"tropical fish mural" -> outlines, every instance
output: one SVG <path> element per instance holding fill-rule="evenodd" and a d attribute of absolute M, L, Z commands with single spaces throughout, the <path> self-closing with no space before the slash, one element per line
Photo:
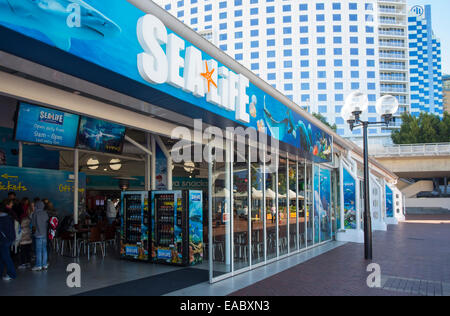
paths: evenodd
<path fill-rule="evenodd" d="M 105 38 L 114 36 L 121 32 L 121 28 L 114 22 L 99 11 L 82 0 L 0 0 L 0 21 L 14 25 L 39 31 L 48 37 L 55 46 L 66 51 L 70 51 L 72 39 L 87 40 L 101 40 Z M 76 13 L 79 12 L 79 19 L 74 21 L 79 21 L 79 25 L 73 25 L 68 22 L 72 13 Z"/>
<path fill-rule="evenodd" d="M 264 104 L 263 111 L 264 121 L 267 126 L 271 136 L 282 141 L 288 137 L 291 137 L 295 140 L 300 142 L 300 148 L 305 155 L 313 160 L 314 156 L 325 161 L 332 161 L 332 139 L 329 135 L 315 127 L 314 126 L 315 133 L 313 133 L 313 127 L 307 120 L 298 120 L 296 124 L 294 122 L 292 110 L 288 109 L 283 117 L 275 117 L 268 109 L 266 102 L 266 98 L 264 96 Z"/>

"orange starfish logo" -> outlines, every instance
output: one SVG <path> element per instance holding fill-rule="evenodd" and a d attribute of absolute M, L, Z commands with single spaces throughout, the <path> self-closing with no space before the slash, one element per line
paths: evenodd
<path fill-rule="evenodd" d="M 205 78 L 207 80 L 208 84 L 208 93 L 210 93 L 211 88 L 211 84 L 215 86 L 216 90 L 217 89 L 217 85 L 214 81 L 212 77 L 212 76 L 214 73 L 215 69 L 212 69 L 212 71 L 209 71 L 208 65 L 206 61 L 205 60 L 206 67 L 206 71 L 205 73 L 201 73 L 201 76 Z"/>

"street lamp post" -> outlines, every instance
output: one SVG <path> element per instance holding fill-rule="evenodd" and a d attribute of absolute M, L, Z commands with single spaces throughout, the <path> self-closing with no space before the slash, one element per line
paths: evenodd
<path fill-rule="evenodd" d="M 349 95 L 343 108 L 341 114 L 343 118 L 350 126 L 351 131 L 357 127 L 363 127 L 364 167 L 364 233 L 365 255 L 365 260 L 372 260 L 373 251 L 372 250 L 372 230 L 370 206 L 369 179 L 368 129 L 369 125 L 384 125 L 388 126 L 398 109 L 399 105 L 398 101 L 395 97 L 388 95 L 381 97 L 376 104 L 376 112 L 382 117 L 383 121 L 381 122 L 376 122 L 362 121 L 361 116 L 368 108 L 368 96 L 358 91 Z"/>

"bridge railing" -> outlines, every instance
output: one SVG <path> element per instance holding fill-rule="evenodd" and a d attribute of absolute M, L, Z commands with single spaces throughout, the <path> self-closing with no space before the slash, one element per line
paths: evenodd
<path fill-rule="evenodd" d="M 434 144 L 422 144 L 400 145 L 395 145 L 381 148 L 375 148 L 374 150 L 370 151 L 370 155 L 377 157 L 389 157 L 422 156 L 439 156 L 450 155 L 450 143 L 436 143 Z"/>

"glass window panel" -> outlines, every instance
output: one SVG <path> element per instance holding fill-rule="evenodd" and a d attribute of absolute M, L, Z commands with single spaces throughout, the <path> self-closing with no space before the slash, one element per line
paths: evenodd
<path fill-rule="evenodd" d="M 241 144 L 241 147 L 236 141 L 234 148 L 233 173 L 233 215 L 234 259 L 234 270 L 236 271 L 249 266 L 249 207 L 248 200 L 249 194 L 248 189 L 249 181 L 248 158 L 248 153 L 247 146 Z"/>
<path fill-rule="evenodd" d="M 264 261 L 264 214 L 264 204 L 263 171 L 263 167 L 262 163 L 252 163 L 251 166 L 251 197 L 252 201 L 251 206 L 251 219 L 252 245 L 251 249 L 252 253 L 252 264 L 254 265 Z"/>
<path fill-rule="evenodd" d="M 319 166 L 315 165 L 314 164 L 313 185 L 313 189 L 314 211 L 314 244 L 319 243 L 320 243 L 320 188 L 320 170 Z"/>
<path fill-rule="evenodd" d="M 265 178 L 266 190 L 265 194 L 266 204 L 266 244 L 267 250 L 266 254 L 267 260 L 274 259 L 277 255 L 277 241 L 276 228 L 277 208 L 276 204 L 277 184 L 277 168 L 278 162 L 271 162 L 266 163 L 265 172 Z"/>
<path fill-rule="evenodd" d="M 289 222 L 289 251 L 292 252 L 298 250 L 298 238 L 297 229 L 298 225 L 297 218 L 298 220 L 297 201 L 297 161 L 295 160 L 289 159 L 289 208 L 288 212 Z"/>
<path fill-rule="evenodd" d="M 307 224 L 306 222 L 307 232 L 307 246 L 313 245 L 314 227 L 313 199 L 313 171 L 312 164 L 307 163 L 305 167 L 306 168 L 305 181 L 306 186 L 305 187 L 305 205 Z"/>
<path fill-rule="evenodd" d="M 332 237 L 334 238 L 336 234 L 337 231 L 341 229 L 341 224 L 340 201 L 340 174 L 339 170 L 334 170 L 332 173 L 332 206 L 331 211 L 332 209 L 333 226 Z"/>
<path fill-rule="evenodd" d="M 288 175 L 287 168 L 287 159 L 281 157 L 278 172 L 278 217 L 279 255 L 284 255 L 288 253 L 288 231 L 287 226 L 288 222 L 287 201 L 287 179 Z"/>
<path fill-rule="evenodd" d="M 212 213 L 213 237 L 212 248 L 213 270 L 213 277 L 217 277 L 224 274 L 231 272 L 231 208 L 231 181 L 230 174 L 231 176 L 230 162 L 218 162 L 214 161 L 212 164 L 212 173 L 210 177 L 212 193 L 211 199 L 212 205 Z M 225 154 L 226 156 L 229 152 L 229 148 L 226 149 Z"/>
<path fill-rule="evenodd" d="M 302 249 L 306 247 L 306 211 L 305 213 L 306 207 L 305 199 L 306 195 L 305 168 L 306 166 L 303 160 L 300 160 L 298 164 L 298 194 L 297 198 L 298 212 L 298 220 L 299 224 L 298 228 L 299 232 L 299 248 Z"/>
<path fill-rule="evenodd" d="M 331 217 L 331 170 L 324 168 L 320 168 L 320 201 L 318 205 L 319 206 L 320 226 L 320 238 L 321 242 L 328 241 L 331 239 L 331 224 L 332 226 Z"/>

